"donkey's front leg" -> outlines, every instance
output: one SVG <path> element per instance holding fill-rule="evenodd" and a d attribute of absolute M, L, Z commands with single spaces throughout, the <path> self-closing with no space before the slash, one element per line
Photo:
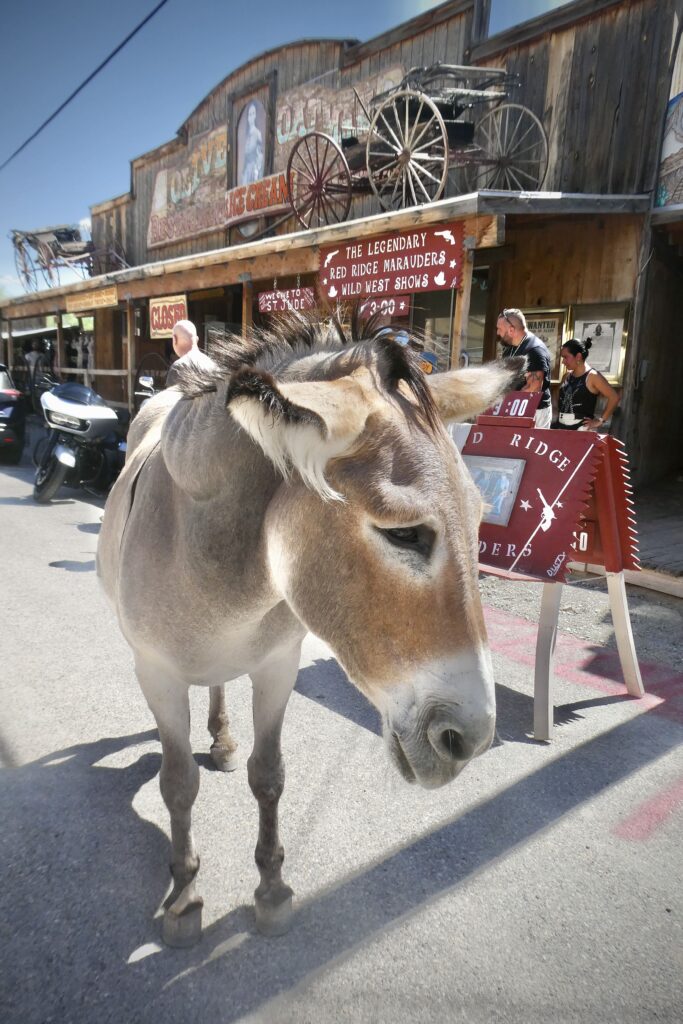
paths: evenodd
<path fill-rule="evenodd" d="M 282 723 L 287 702 L 297 677 L 301 646 L 300 642 L 276 662 L 250 674 L 253 686 L 254 747 L 248 761 L 248 776 L 251 789 L 259 805 L 259 834 L 254 857 L 262 879 L 255 892 L 255 907 L 257 927 L 264 935 L 276 935 L 286 933 L 291 915 L 293 891 L 282 881 L 281 872 L 285 852 L 279 841 L 278 826 L 278 803 L 284 787 L 284 767 L 280 743 Z"/>
<path fill-rule="evenodd" d="M 230 733 L 228 716 L 225 703 L 225 685 L 210 686 L 210 706 L 208 724 L 209 731 L 213 738 L 210 754 L 215 765 L 220 771 L 230 772 L 236 769 L 238 764 L 235 752 L 237 748 L 237 744 Z"/>
<path fill-rule="evenodd" d="M 190 742 L 189 692 L 186 685 L 161 676 L 156 668 L 149 671 L 137 665 L 137 675 L 146 700 L 156 719 L 162 746 L 162 764 L 160 774 L 160 789 L 171 818 L 173 890 L 165 902 L 162 932 L 163 939 L 169 946 L 186 947 L 194 945 L 201 938 L 201 914 L 203 901 L 195 891 L 195 878 L 199 868 L 199 861 L 191 829 L 191 810 L 199 788 L 199 770 L 193 757 Z"/>

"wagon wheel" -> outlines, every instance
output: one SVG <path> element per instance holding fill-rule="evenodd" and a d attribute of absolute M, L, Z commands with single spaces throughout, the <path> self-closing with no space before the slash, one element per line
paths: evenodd
<path fill-rule="evenodd" d="M 366 146 L 366 160 L 370 185 L 384 209 L 388 210 L 435 201 L 443 194 L 448 174 L 448 138 L 445 123 L 435 103 L 422 93 L 411 90 L 401 90 L 388 97 L 377 109 L 371 123 Z"/>
<path fill-rule="evenodd" d="M 26 242 L 23 239 L 19 241 L 14 240 L 14 253 L 15 265 L 18 276 L 26 291 L 36 291 L 38 286 L 37 269 Z"/>
<path fill-rule="evenodd" d="M 548 146 L 546 132 L 540 120 L 527 107 L 507 102 L 489 111 L 475 125 L 473 143 L 479 152 L 474 154 L 465 167 L 466 188 L 471 192 L 484 188 L 497 188 L 515 191 L 519 190 L 532 191 L 540 188 L 546 175 L 548 160 Z"/>
<path fill-rule="evenodd" d="M 44 280 L 48 288 L 58 287 L 60 283 L 59 265 L 58 261 L 49 245 L 41 242 L 37 245 L 38 262 Z"/>
<path fill-rule="evenodd" d="M 349 213 L 352 195 L 351 174 L 344 154 L 335 141 L 328 135 L 314 131 L 302 137 L 294 146 L 290 154 L 287 169 L 287 179 L 290 184 L 290 204 L 297 219 L 305 229 L 343 222 Z"/>

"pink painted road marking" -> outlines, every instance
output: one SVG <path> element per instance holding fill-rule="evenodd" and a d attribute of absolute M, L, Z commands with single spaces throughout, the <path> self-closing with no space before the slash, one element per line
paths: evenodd
<path fill-rule="evenodd" d="M 617 650 L 598 647 L 571 635 L 558 631 L 553 667 L 554 676 L 568 682 L 584 686 L 607 695 L 625 695 L 623 677 Z M 491 649 L 517 663 L 534 668 L 537 624 L 486 605 L 484 611 Z M 683 676 L 664 665 L 640 662 L 640 668 L 646 692 L 642 698 L 631 698 L 643 712 L 648 710 L 683 725 Z M 625 841 L 645 842 L 673 813 L 683 801 L 683 777 L 645 801 L 611 830 L 613 834 Z"/>
<path fill-rule="evenodd" d="M 623 676 L 617 651 L 600 647 L 558 630 L 553 669 L 555 677 L 564 681 L 584 686 L 609 696 L 624 694 Z M 517 663 L 534 669 L 537 624 L 498 609 L 486 606 L 484 610 L 491 649 Z M 640 667 L 646 694 L 641 698 L 632 698 L 644 712 L 651 710 L 683 725 L 683 675 L 664 665 L 640 662 Z"/>
<path fill-rule="evenodd" d="M 672 785 L 662 790 L 656 795 L 640 804 L 635 811 L 612 829 L 612 833 L 621 839 L 638 842 L 644 841 L 650 838 L 654 831 L 664 824 L 674 811 L 683 801 L 683 776 Z"/>

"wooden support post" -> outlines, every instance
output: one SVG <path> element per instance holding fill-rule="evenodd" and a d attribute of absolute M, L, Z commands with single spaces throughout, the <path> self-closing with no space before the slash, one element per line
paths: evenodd
<path fill-rule="evenodd" d="M 58 377 L 59 375 L 60 377 L 62 368 L 66 364 L 64 348 L 64 342 L 62 318 L 62 314 L 58 313 L 56 316 L 57 340 L 56 362 L 55 371 Z"/>
<path fill-rule="evenodd" d="M 244 280 L 242 288 L 242 337 L 246 337 L 253 324 L 253 284 L 251 280 Z"/>
<path fill-rule="evenodd" d="M 135 311 L 131 299 L 127 300 L 127 344 L 128 348 L 127 361 L 127 402 L 129 412 L 132 416 L 133 410 L 134 384 L 135 354 Z"/>
<path fill-rule="evenodd" d="M 543 586 L 536 649 L 534 677 L 534 739 L 548 741 L 551 737 L 553 724 L 554 710 L 552 679 L 552 665 L 557 636 L 558 624 L 562 590 L 562 584 L 557 582 L 545 582 Z"/>
<path fill-rule="evenodd" d="M 456 294 L 455 312 L 451 324 L 450 368 L 456 370 L 459 366 L 460 354 L 467 345 L 470 298 L 473 274 L 473 251 L 465 249 L 460 290 Z"/>
<path fill-rule="evenodd" d="M 6 365 L 11 369 L 13 368 L 14 358 L 12 330 L 12 321 L 7 319 L 7 357 L 5 361 Z"/>
<path fill-rule="evenodd" d="M 610 609 L 613 621 L 618 652 L 627 691 L 631 696 L 640 697 L 644 695 L 644 690 L 633 638 L 627 600 L 624 571 L 614 572 L 606 571 L 607 584 L 610 603 Z"/>

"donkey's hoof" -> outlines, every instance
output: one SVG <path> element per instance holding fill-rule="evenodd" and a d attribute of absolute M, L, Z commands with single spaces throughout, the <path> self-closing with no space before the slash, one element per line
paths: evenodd
<path fill-rule="evenodd" d="M 235 749 L 230 749 L 223 746 L 213 745 L 210 750 L 211 757 L 215 766 L 219 771 L 228 772 L 234 771 L 238 766 L 238 758 Z"/>
<path fill-rule="evenodd" d="M 287 886 L 283 886 L 281 890 L 265 898 L 256 896 L 255 903 L 255 912 L 257 929 L 264 936 L 272 937 L 286 934 L 290 927 L 292 915 L 292 903 L 293 891 Z"/>
<path fill-rule="evenodd" d="M 202 916 L 203 900 L 194 894 L 189 894 L 185 890 L 174 903 L 166 907 L 163 917 L 162 928 L 162 940 L 169 946 L 179 948 L 185 948 L 193 946 L 200 940 L 202 932 Z"/>

